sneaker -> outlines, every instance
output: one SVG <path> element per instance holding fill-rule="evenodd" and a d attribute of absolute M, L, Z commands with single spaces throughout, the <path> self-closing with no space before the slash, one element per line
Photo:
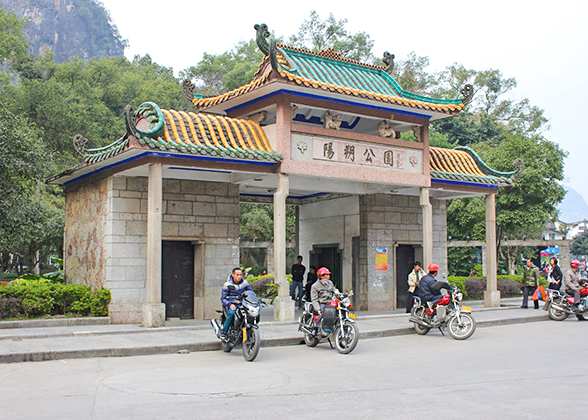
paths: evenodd
<path fill-rule="evenodd" d="M 221 332 L 220 331 L 219 338 L 222 340 L 220 341 L 226 342 L 228 339 L 227 335 L 225 333 Z"/>

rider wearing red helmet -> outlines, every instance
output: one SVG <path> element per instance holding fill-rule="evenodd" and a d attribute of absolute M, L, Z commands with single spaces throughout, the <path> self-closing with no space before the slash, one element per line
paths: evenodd
<path fill-rule="evenodd" d="M 318 313 L 319 316 L 316 324 L 317 328 L 320 328 L 322 317 L 322 313 L 324 306 L 332 301 L 334 293 L 336 289 L 330 278 L 331 273 L 327 267 L 320 267 L 317 271 L 318 280 L 313 285 L 311 289 L 311 300 L 314 311 Z"/>
<path fill-rule="evenodd" d="M 432 287 L 438 282 L 434 277 L 438 274 L 439 268 L 437 264 L 430 264 L 428 268 L 428 273 L 420 280 L 419 285 L 419 294 L 421 298 L 424 302 L 430 302 L 435 303 L 443 296 L 437 292 L 436 294 Z"/>
<path fill-rule="evenodd" d="M 565 292 L 570 295 L 574 296 L 574 305 L 576 308 L 580 301 L 581 293 L 580 291 L 582 287 L 581 282 L 579 270 L 580 264 L 578 260 L 573 260 L 570 264 L 570 269 L 566 272 L 564 276 L 564 280 Z M 577 314 L 577 318 L 582 321 L 587 320 L 581 314 Z"/>

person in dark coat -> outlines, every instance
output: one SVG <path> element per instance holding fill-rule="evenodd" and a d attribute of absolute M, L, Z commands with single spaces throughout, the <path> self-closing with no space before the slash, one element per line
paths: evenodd
<path fill-rule="evenodd" d="M 554 290 L 560 290 L 562 282 L 563 276 L 562 272 L 558 264 L 557 258 L 551 257 L 549 261 L 548 273 L 548 277 L 547 277 L 549 284 L 548 288 Z"/>
<path fill-rule="evenodd" d="M 434 278 L 438 273 L 439 268 L 437 264 L 430 264 L 428 268 L 428 274 L 422 277 L 419 283 L 419 295 L 423 302 L 430 302 L 435 303 L 443 296 L 437 291 L 435 294 L 435 286 L 438 281 Z"/>
<path fill-rule="evenodd" d="M 299 255 L 297 258 L 297 263 L 293 265 L 291 269 L 292 277 L 292 282 L 290 292 L 290 294 L 293 300 L 297 301 L 297 305 L 299 309 L 302 309 L 302 304 L 303 284 L 304 274 L 306 270 L 306 266 L 302 265 L 303 257 Z"/>

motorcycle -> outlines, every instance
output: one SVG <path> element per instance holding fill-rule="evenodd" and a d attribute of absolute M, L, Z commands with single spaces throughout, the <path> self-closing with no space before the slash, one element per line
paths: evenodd
<path fill-rule="evenodd" d="M 260 316 L 260 310 L 267 305 L 259 300 L 254 292 L 248 290 L 236 297 L 232 297 L 228 298 L 235 301 L 236 311 L 232 322 L 226 335 L 226 340 L 221 340 L 221 347 L 223 351 L 228 353 L 236 346 L 241 343 L 244 358 L 248 361 L 253 361 L 257 356 L 259 351 L 261 339 L 258 327 Z M 218 338 L 223 326 L 228 316 L 228 309 L 224 306 L 222 311 L 218 310 L 216 311 L 221 314 L 219 321 L 212 319 L 211 324 Z"/>
<path fill-rule="evenodd" d="M 584 286 L 580 291 L 581 297 L 580 302 L 577 307 L 573 307 L 574 298 L 558 290 L 546 289 L 545 290 L 547 294 L 547 300 L 542 308 L 547 311 L 548 311 L 549 317 L 556 321 L 564 321 L 570 314 L 577 315 L 585 315 L 588 311 L 588 286 Z"/>
<path fill-rule="evenodd" d="M 313 347 L 317 346 L 321 339 L 326 338 L 332 346 L 333 339 L 338 352 L 342 354 L 347 354 L 353 351 L 357 344 L 359 339 L 359 331 L 355 323 L 356 315 L 350 312 L 353 307 L 349 297 L 353 296 L 353 291 L 346 293 L 341 293 L 335 290 L 334 297 L 335 299 L 325 306 L 322 313 L 323 316 L 320 329 L 315 326 L 319 316 L 315 314 L 311 302 L 304 301 L 304 309 L 303 313 L 299 318 L 299 325 L 298 330 L 304 332 L 304 341 L 308 347 Z"/>
<path fill-rule="evenodd" d="M 443 296 L 434 304 L 427 302 L 426 306 L 422 305 L 420 297 L 414 296 L 414 303 L 409 320 L 409 322 L 413 322 L 416 333 L 420 335 L 424 335 L 428 333 L 431 328 L 439 328 L 440 332 L 444 335 L 443 331 L 446 327 L 450 336 L 457 340 L 464 340 L 470 337 L 474 332 L 476 328 L 476 323 L 473 317 L 471 316 L 472 308 L 467 306 L 461 306 L 460 303 L 463 298 L 463 294 L 457 288 L 453 287 L 450 293 Z"/>

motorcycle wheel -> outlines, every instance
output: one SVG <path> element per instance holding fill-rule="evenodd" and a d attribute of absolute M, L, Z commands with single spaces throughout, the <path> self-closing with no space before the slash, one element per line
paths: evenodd
<path fill-rule="evenodd" d="M 447 323 L 447 327 L 449 335 L 453 338 L 457 340 L 464 340 L 470 337 L 475 331 L 476 327 L 476 323 L 473 317 L 466 313 L 462 313 L 460 317 L 462 321 L 460 325 L 456 316 L 451 317 Z"/>
<path fill-rule="evenodd" d="M 347 323 L 337 327 L 334 334 L 335 344 L 337 349 L 339 353 L 343 354 L 347 354 L 354 350 L 358 342 L 359 338 L 359 331 L 357 327 L 354 323 Z"/>
<path fill-rule="evenodd" d="M 558 310 L 551 305 L 549 307 L 549 314 L 550 318 L 556 321 L 561 321 L 565 320 L 568 316 L 569 314 L 563 311 Z"/>
<path fill-rule="evenodd" d="M 414 312 L 413 316 L 428 321 L 430 317 L 427 313 L 426 315 L 425 308 L 423 307 L 418 307 Z M 425 335 L 430 331 L 430 327 L 423 326 L 417 323 L 414 323 L 414 327 L 417 334 L 421 335 Z"/>
<path fill-rule="evenodd" d="M 253 361 L 257 356 L 259 351 L 260 345 L 260 335 L 258 330 L 254 328 L 247 329 L 247 336 L 246 341 L 242 344 L 243 355 L 246 361 Z"/>
<path fill-rule="evenodd" d="M 319 338 L 311 335 L 311 334 L 305 332 L 304 334 L 304 338 L 305 344 L 309 347 L 316 347 L 319 342 Z"/>

